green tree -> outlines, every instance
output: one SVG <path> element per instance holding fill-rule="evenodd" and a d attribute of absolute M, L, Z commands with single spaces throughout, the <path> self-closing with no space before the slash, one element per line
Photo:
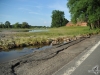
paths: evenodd
<path fill-rule="evenodd" d="M 71 15 L 71 21 L 75 23 L 78 21 L 83 21 L 87 22 L 90 27 L 90 29 L 96 28 L 100 28 L 100 12 L 99 14 L 100 10 L 100 0 L 94 0 L 96 1 L 92 0 L 68 0 L 68 1 L 67 5 L 70 11 Z"/>
<path fill-rule="evenodd" d="M 21 27 L 19 23 L 20 22 L 17 22 L 14 24 L 14 28 L 21 28 Z"/>
<path fill-rule="evenodd" d="M 65 18 L 64 19 L 62 25 L 65 26 L 69 21 Z"/>
<path fill-rule="evenodd" d="M 9 21 L 6 21 L 5 23 L 5 27 L 8 28 L 12 27 L 11 26 Z"/>
<path fill-rule="evenodd" d="M 1 21 L 0 24 L 0 28 L 2 28 L 3 23 Z"/>
<path fill-rule="evenodd" d="M 5 28 L 5 26 L 2 22 L 1 27 L 1 28 Z"/>
<path fill-rule="evenodd" d="M 57 10 L 53 10 L 52 13 L 52 17 L 51 15 L 52 19 L 51 27 L 59 27 L 64 26 L 65 19 L 64 12 L 62 11 Z M 66 23 L 67 23 L 67 22 L 66 21 Z"/>
<path fill-rule="evenodd" d="M 28 23 L 27 22 L 23 22 L 21 26 L 21 28 L 29 28 L 30 27 Z"/>

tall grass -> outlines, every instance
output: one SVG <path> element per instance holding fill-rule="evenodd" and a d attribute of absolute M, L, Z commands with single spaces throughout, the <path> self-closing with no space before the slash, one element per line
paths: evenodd
<path fill-rule="evenodd" d="M 46 32 L 22 32 L 14 33 L 11 37 L 9 33 L 9 37 L 6 37 L 0 38 L 0 49 L 4 49 L 2 50 L 18 47 L 33 46 L 38 45 L 49 44 L 53 41 L 51 40 L 63 40 L 65 38 L 70 38 L 78 36 L 93 34 L 99 33 L 100 31 L 99 29 L 93 30 L 89 30 L 89 28 L 87 27 L 83 27 L 77 26 L 73 27 L 75 26 L 71 27 L 67 27 L 53 28 L 48 29 L 48 31 Z M 13 31 L 17 31 L 17 29 L 15 30 L 11 30 Z M 23 31 L 22 29 L 21 31 Z"/>
<path fill-rule="evenodd" d="M 48 32 L 30 32 L 22 33 L 24 32 L 16 34 L 15 36 L 22 36 L 27 37 L 28 36 L 41 37 L 46 37 L 50 38 L 64 36 L 74 36 L 86 34 L 99 32 L 99 29 L 93 30 L 89 30 L 89 27 L 88 27 L 74 26 L 76 27 L 72 26 L 74 27 L 66 27 L 54 28 L 48 29 Z"/>

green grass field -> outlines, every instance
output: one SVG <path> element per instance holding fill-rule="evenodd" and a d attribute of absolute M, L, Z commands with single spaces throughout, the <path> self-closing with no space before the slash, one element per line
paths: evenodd
<path fill-rule="evenodd" d="M 74 27 L 67 27 L 53 28 L 47 30 L 49 31 L 45 32 L 24 32 L 16 34 L 15 37 L 17 35 L 18 36 L 22 36 L 26 37 L 29 36 L 42 37 L 54 38 L 57 37 L 69 36 L 74 37 L 72 36 L 83 35 L 84 34 L 95 33 L 99 32 L 99 29 L 93 30 L 89 30 L 89 27 L 88 27 L 74 26 L 76 27 L 72 26 Z"/>

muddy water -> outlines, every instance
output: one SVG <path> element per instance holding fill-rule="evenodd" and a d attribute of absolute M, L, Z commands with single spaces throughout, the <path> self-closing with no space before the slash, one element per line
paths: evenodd
<path fill-rule="evenodd" d="M 29 54 L 35 51 L 36 50 L 42 50 L 53 47 L 50 45 L 48 46 L 44 46 L 40 48 L 36 48 L 28 47 L 17 49 L 12 49 L 8 51 L 1 51 L 0 54 L 0 63 L 5 62 L 9 60 L 11 60 L 19 57 L 24 55 Z"/>

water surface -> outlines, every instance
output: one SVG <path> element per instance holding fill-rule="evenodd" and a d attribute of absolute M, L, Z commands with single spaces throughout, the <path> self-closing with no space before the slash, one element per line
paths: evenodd
<path fill-rule="evenodd" d="M 44 46 L 40 48 L 31 48 L 33 47 L 29 48 L 31 47 L 26 47 L 22 49 L 14 49 L 7 51 L 1 51 L 0 54 L 0 63 L 5 62 L 9 60 L 11 60 L 19 57 L 24 55 L 29 54 L 35 51 L 36 50 L 42 50 L 53 47 L 50 45 L 48 46 Z"/>
<path fill-rule="evenodd" d="M 28 32 L 47 32 L 49 30 L 45 29 L 47 30 L 31 30 Z"/>

